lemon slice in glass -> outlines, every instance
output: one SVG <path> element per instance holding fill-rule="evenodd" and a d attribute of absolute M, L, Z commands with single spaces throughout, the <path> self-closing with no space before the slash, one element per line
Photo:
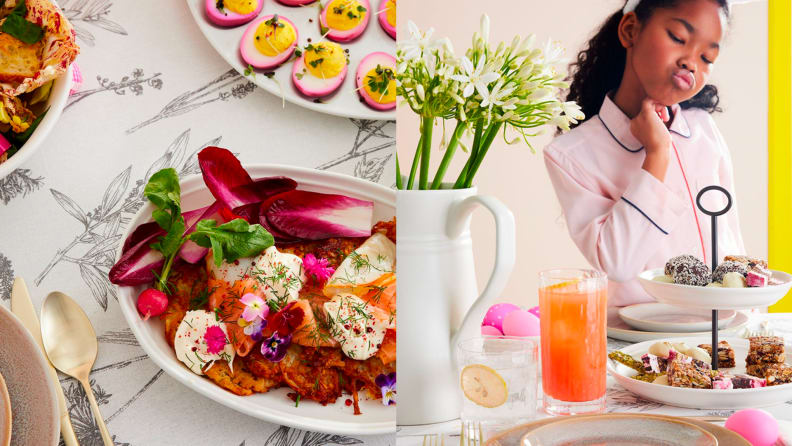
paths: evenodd
<path fill-rule="evenodd" d="M 484 407 L 491 408 L 497 407 L 503 404 L 507 401 L 508 393 L 507 385 L 504 379 L 496 371 L 489 367 L 481 364 L 473 364 L 463 368 L 460 377 L 461 386 L 464 394 L 468 399 L 477 404 Z"/>
<path fill-rule="evenodd" d="M 578 279 L 574 279 L 561 282 L 551 285 L 549 285 L 545 288 L 550 289 L 562 289 L 570 287 L 579 283 L 582 279 L 576 278 Z"/>

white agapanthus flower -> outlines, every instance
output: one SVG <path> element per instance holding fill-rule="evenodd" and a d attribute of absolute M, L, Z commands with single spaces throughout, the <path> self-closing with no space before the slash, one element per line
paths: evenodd
<path fill-rule="evenodd" d="M 399 42 L 399 49 L 405 60 L 413 60 L 422 56 L 427 51 L 442 45 L 442 41 L 436 40 L 432 40 L 431 37 L 434 32 L 434 28 L 430 28 L 425 32 L 420 30 L 414 22 L 408 20 L 408 29 L 410 34 L 410 38 Z"/>
<path fill-rule="evenodd" d="M 500 74 L 490 70 L 486 65 L 486 58 L 483 54 L 474 68 L 472 61 L 466 55 L 461 59 L 461 63 L 464 74 L 451 75 L 451 79 L 458 81 L 464 85 L 463 94 L 462 96 L 466 98 L 470 97 L 474 91 L 478 91 L 483 97 L 489 93 L 487 86 L 494 81 L 500 78 Z"/>

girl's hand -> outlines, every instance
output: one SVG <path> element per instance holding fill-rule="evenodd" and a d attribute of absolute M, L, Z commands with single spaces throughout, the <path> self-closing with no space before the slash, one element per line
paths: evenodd
<path fill-rule="evenodd" d="M 669 121 L 670 117 L 668 110 L 665 106 L 647 97 L 643 102 L 639 114 L 631 120 L 630 127 L 631 132 L 645 148 L 646 157 L 642 168 L 663 182 L 669 164 L 671 141 L 671 136 L 665 123 Z"/>

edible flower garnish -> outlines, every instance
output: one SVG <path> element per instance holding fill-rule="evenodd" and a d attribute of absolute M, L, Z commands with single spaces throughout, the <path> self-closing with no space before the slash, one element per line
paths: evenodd
<path fill-rule="evenodd" d="M 204 335 L 204 340 L 206 341 L 208 353 L 213 354 L 221 352 L 225 347 L 228 343 L 226 336 L 221 327 L 216 325 L 208 327 Z"/>
<path fill-rule="evenodd" d="M 263 342 L 261 346 L 261 352 L 264 357 L 272 362 L 279 362 L 284 358 L 287 348 L 291 343 L 292 337 L 291 335 L 281 336 L 276 330 L 272 336 Z"/>
<path fill-rule="evenodd" d="M 325 258 L 316 258 L 313 254 L 309 253 L 303 259 L 303 265 L 308 276 L 313 278 L 317 284 L 322 285 L 334 274 L 335 270 L 333 267 L 328 266 L 328 260 Z"/>
<path fill-rule="evenodd" d="M 387 375 L 383 374 L 378 375 L 375 379 L 375 383 L 381 390 L 383 405 L 396 405 L 396 372 L 393 372 Z"/>
<path fill-rule="evenodd" d="M 245 305 L 245 309 L 243 310 L 242 317 L 245 321 L 249 323 L 253 322 L 257 319 L 266 319 L 269 313 L 269 308 L 264 300 L 258 295 L 251 293 L 247 293 L 241 297 L 240 302 Z"/>
<path fill-rule="evenodd" d="M 250 323 L 246 323 L 244 319 L 240 318 L 240 325 L 244 326 L 243 332 L 247 335 L 251 337 L 254 341 L 260 341 L 263 336 L 263 330 L 267 325 L 267 320 L 259 318 Z"/>
<path fill-rule="evenodd" d="M 302 307 L 295 302 L 290 302 L 274 315 L 271 321 L 273 330 L 280 333 L 289 334 L 293 333 L 303 321 L 305 317 L 305 312 Z"/>

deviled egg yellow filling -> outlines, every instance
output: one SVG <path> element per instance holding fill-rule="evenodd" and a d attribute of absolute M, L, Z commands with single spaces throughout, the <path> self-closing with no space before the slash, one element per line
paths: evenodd
<path fill-rule="evenodd" d="M 258 0 L 223 0 L 224 7 L 233 12 L 243 15 L 249 14 L 255 11 L 258 5 Z"/>
<path fill-rule="evenodd" d="M 304 55 L 306 68 L 313 76 L 324 79 L 335 77 L 342 72 L 347 63 L 346 57 L 343 48 L 336 43 L 330 42 L 322 42 L 315 44 L 309 44 L 305 49 Z"/>
<path fill-rule="evenodd" d="M 388 0 L 386 4 L 386 19 L 389 24 L 396 27 L 396 0 Z"/>
<path fill-rule="evenodd" d="M 277 14 L 271 19 L 261 23 L 256 30 L 254 39 L 254 43 L 257 50 L 264 55 L 272 57 L 277 55 L 285 51 L 293 44 L 296 39 L 296 34 L 295 30 L 289 22 L 278 20 Z"/>
<path fill-rule="evenodd" d="M 394 74 L 392 69 L 387 67 L 378 66 L 370 70 L 366 75 L 363 84 L 364 89 L 375 102 L 380 103 L 390 103 L 396 101 L 396 86 Z"/>
<path fill-rule="evenodd" d="M 365 7 L 355 0 L 334 0 L 328 6 L 326 17 L 328 26 L 333 29 L 344 31 L 354 28 L 363 20 L 367 11 Z"/>

